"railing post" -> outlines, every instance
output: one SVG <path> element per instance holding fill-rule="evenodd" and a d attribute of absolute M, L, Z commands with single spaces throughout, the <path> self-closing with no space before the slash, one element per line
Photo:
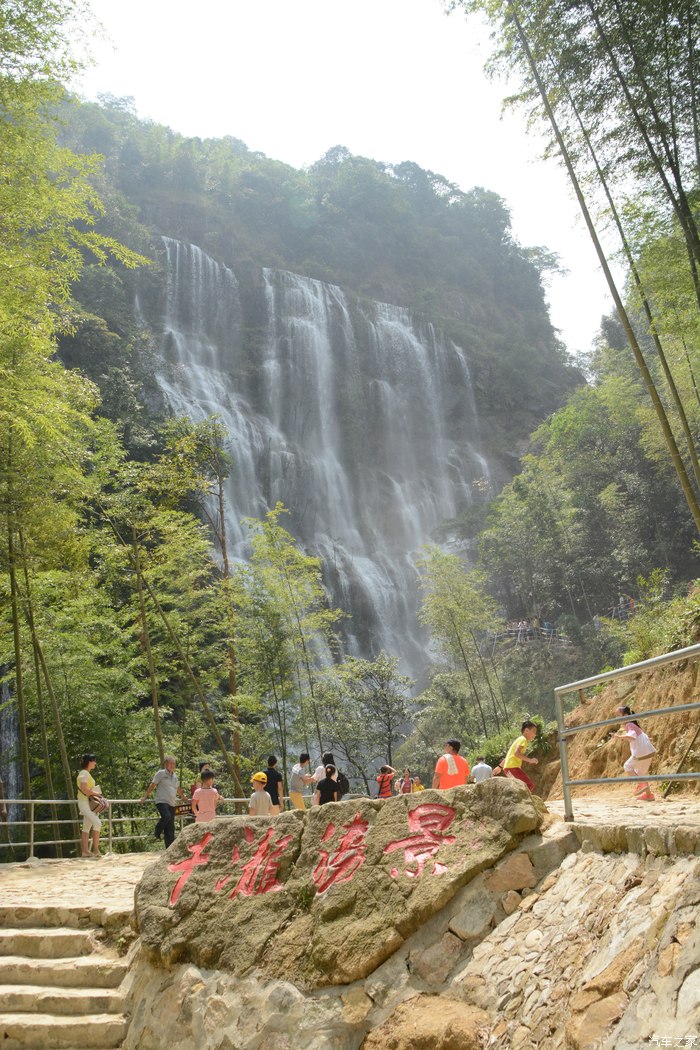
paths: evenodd
<path fill-rule="evenodd" d="M 29 800 L 30 835 L 29 848 L 29 859 L 34 859 L 35 822 L 35 804 L 34 800 Z"/>
<path fill-rule="evenodd" d="M 110 805 L 107 810 L 108 836 L 108 850 L 111 854 L 112 850 L 112 805 Z"/>
<path fill-rule="evenodd" d="M 560 757 L 560 768 L 562 777 L 563 791 L 565 807 L 565 821 L 569 822 L 573 821 L 573 812 L 571 794 L 569 783 L 569 776 L 567 746 L 567 741 L 564 735 L 564 723 L 563 706 L 561 696 L 555 692 L 555 704 L 558 729 L 558 738 Z"/>

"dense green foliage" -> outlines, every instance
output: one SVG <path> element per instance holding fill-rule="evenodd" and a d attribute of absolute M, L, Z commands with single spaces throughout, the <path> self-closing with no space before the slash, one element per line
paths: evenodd
<path fill-rule="evenodd" d="M 342 766 L 368 788 L 368 763 L 407 763 L 427 777 L 444 740 L 455 735 L 497 761 L 524 716 L 551 718 L 552 688 L 612 663 L 698 640 L 698 593 L 674 595 L 695 574 L 694 527 L 648 396 L 616 322 L 607 320 L 585 389 L 566 362 L 547 317 L 540 282 L 549 257 L 514 243 L 504 202 L 482 188 L 466 192 L 412 163 L 388 165 L 336 148 L 304 172 L 251 152 L 239 140 L 192 140 L 136 119 L 128 103 L 77 104 L 52 80 L 70 72 L 67 30 L 79 7 L 68 0 L 0 4 L 0 671 L 20 729 L 14 762 L 26 796 L 73 797 L 77 759 L 84 749 L 98 752 L 102 785 L 113 796 L 139 796 L 166 750 L 176 754 L 187 783 L 201 758 L 212 760 L 225 793 L 245 791 L 250 774 L 274 750 L 284 773 L 297 751 L 334 750 Z M 283 506 L 249 524 L 251 556 L 247 565 L 228 565 L 221 485 L 233 461 L 220 423 L 165 420 L 153 377 L 153 340 L 134 312 L 134 267 L 141 267 L 141 289 L 161 281 L 155 243 L 162 234 L 192 241 L 237 270 L 244 295 L 254 301 L 260 266 L 284 267 L 341 284 L 350 294 L 397 302 L 438 324 L 470 353 L 489 448 L 507 462 L 514 444 L 537 426 L 517 475 L 498 495 L 488 490 L 444 535 L 475 547 L 476 571 L 459 555 L 431 546 L 419 562 L 424 594 L 421 617 L 431 636 L 425 687 L 417 698 L 391 652 L 370 660 L 344 657 L 338 636 L 344 611 L 329 609 L 320 566 L 282 525 Z M 687 475 L 697 487 L 693 449 L 700 424 L 697 253 L 697 55 L 689 52 L 697 16 L 691 4 L 587 2 L 487 5 L 497 19 L 518 11 L 549 81 L 584 182 L 595 172 L 604 207 L 619 212 L 630 279 L 625 305 L 679 445 Z M 522 646 L 504 634 L 506 621 L 523 617 L 557 624 L 557 643 L 538 637 Z M 641 611 L 624 625 L 604 620 L 621 593 L 641 598 Z M 507 18 L 502 54 L 525 69 L 515 26 Z M 246 336 L 253 368 L 257 334 L 253 320 Z M 523 98 L 535 99 L 526 72 Z"/>
<path fill-rule="evenodd" d="M 549 713 L 543 686 L 574 677 L 577 663 L 588 673 L 600 666 L 683 643 L 668 627 L 674 616 L 686 619 L 690 635 L 697 618 L 691 599 L 675 598 L 669 620 L 657 616 L 661 592 L 644 581 L 664 579 L 667 589 L 683 591 L 698 571 L 694 543 L 700 523 L 700 465 L 697 452 L 700 418 L 697 376 L 700 365 L 700 197 L 700 131 L 698 102 L 697 6 L 684 0 L 620 4 L 617 0 L 453 0 L 445 6 L 487 15 L 495 34 L 494 72 L 519 77 L 519 90 L 512 100 L 550 136 L 550 150 L 565 166 L 610 286 L 619 318 L 605 320 L 599 345 L 590 362 L 591 386 L 573 393 L 567 404 L 536 430 L 519 474 L 494 501 L 488 495 L 445 531 L 478 543 L 478 568 L 506 618 L 555 621 L 574 645 L 558 652 L 535 646 L 502 656 L 501 678 L 508 700 Z M 618 237 L 618 256 L 628 272 L 627 288 L 619 290 L 597 232 L 604 224 Z M 605 614 L 619 607 L 619 594 L 644 598 L 643 611 L 624 624 L 606 622 Z"/>
<path fill-rule="evenodd" d="M 553 0 L 453 0 L 447 6 L 486 13 L 498 42 L 494 67 L 518 73 L 521 89 L 516 99 L 527 108 L 531 119 L 543 123 L 550 138 L 550 147 L 564 165 L 609 287 L 625 336 L 654 412 L 666 454 L 670 457 L 696 529 L 700 533 L 700 459 L 697 453 L 697 413 L 691 418 L 697 395 L 688 404 L 681 389 L 695 370 L 686 335 L 696 344 L 700 317 L 700 229 L 697 192 L 700 175 L 700 128 L 698 117 L 697 9 L 689 0 L 670 0 L 662 4 L 622 4 L 617 0 Z M 629 269 L 631 292 L 625 304 L 597 226 L 608 222 L 618 238 L 619 254 Z M 684 352 L 681 383 L 671 355 L 681 342 Z M 662 259 L 673 274 L 671 282 L 653 259 Z"/>

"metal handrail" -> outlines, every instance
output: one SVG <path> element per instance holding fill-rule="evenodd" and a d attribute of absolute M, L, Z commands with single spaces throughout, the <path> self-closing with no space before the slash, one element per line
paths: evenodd
<path fill-rule="evenodd" d="M 34 858 L 36 847 L 79 845 L 80 837 L 37 839 L 36 830 L 42 827 L 55 828 L 59 825 L 71 825 L 75 827 L 82 819 L 75 800 L 53 799 L 3 798 L 0 802 L 0 809 L 15 805 L 24 807 L 28 810 L 27 819 L 15 820 L 0 820 L 0 828 L 8 834 L 5 840 L 0 834 L 0 850 L 28 849 L 28 858 Z M 152 799 L 144 801 L 140 799 L 110 799 L 110 807 L 100 815 L 105 829 L 108 852 L 112 852 L 113 844 L 120 842 L 144 842 L 152 837 L 149 833 L 143 832 L 124 834 L 115 833 L 119 825 L 138 820 L 152 820 L 156 815 L 151 811 L 154 804 Z M 36 809 L 41 806 L 73 807 L 74 816 L 62 819 L 49 816 L 37 820 Z M 223 797 L 222 805 L 243 805 L 247 814 L 249 798 Z M 29 828 L 26 839 L 10 840 L 9 829 Z M 136 806 L 136 812 L 122 816 L 114 812 L 114 806 Z M 182 815 L 178 819 L 181 830 L 187 817 Z M 289 801 L 289 796 L 283 796 L 283 801 Z M 0 859 L 6 859 L 0 852 Z"/>
<path fill-rule="evenodd" d="M 572 727 L 565 727 L 562 699 L 567 693 L 578 692 L 582 701 L 585 690 L 611 680 L 635 675 L 649 669 L 700 657 L 700 644 L 691 646 L 561 686 L 555 689 L 555 703 L 558 728 L 559 749 L 564 798 L 565 820 L 572 822 L 574 818 L 570 786 L 612 783 L 622 783 L 656 781 L 686 781 L 700 779 L 700 773 L 673 773 L 659 774 L 642 777 L 614 777 L 571 780 L 569 774 L 567 748 L 567 739 L 578 732 L 628 722 L 631 716 L 617 716 L 613 718 Z M 700 701 L 634 713 L 634 719 L 665 715 L 675 712 L 700 709 Z"/>

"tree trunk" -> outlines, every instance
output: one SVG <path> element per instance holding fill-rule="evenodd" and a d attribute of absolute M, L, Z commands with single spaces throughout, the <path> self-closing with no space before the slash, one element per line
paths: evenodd
<path fill-rule="evenodd" d="M 146 656 L 150 683 L 152 704 L 154 716 L 154 723 L 161 767 L 164 765 L 165 750 L 160 717 L 159 702 L 159 691 L 147 619 L 143 589 L 143 584 L 140 555 L 136 527 L 132 525 L 132 554 L 136 578 L 141 628 L 140 642 Z"/>
<path fill-rule="evenodd" d="M 229 635 L 228 644 L 229 691 L 232 706 L 231 710 L 234 775 L 234 785 L 237 796 L 242 796 L 242 788 L 240 778 L 240 714 L 237 693 L 237 665 L 235 639 L 235 622 L 230 584 L 230 575 L 225 522 L 225 505 L 223 487 L 223 476 L 217 468 L 216 478 L 219 519 L 218 536 L 222 559 Z M 286 752 L 282 753 L 286 763 Z"/>
<path fill-rule="evenodd" d="M 23 779 L 23 795 L 28 801 L 31 797 L 31 788 L 28 743 L 26 723 L 26 709 L 23 680 L 21 643 L 20 639 L 19 606 L 16 572 L 16 560 L 14 538 L 14 525 L 11 513 L 8 509 L 8 559 L 10 582 L 11 608 L 15 669 L 15 681 L 18 710 L 18 715 L 20 742 L 20 757 Z"/>
<path fill-rule="evenodd" d="M 41 670 L 37 647 L 36 633 L 34 625 L 33 609 L 30 600 L 30 584 L 23 533 L 20 528 L 19 538 L 25 586 L 24 614 L 31 633 L 39 724 L 44 763 L 48 797 L 51 801 L 50 809 L 54 828 L 54 837 L 56 841 L 56 851 L 59 857 L 63 856 L 60 825 L 58 821 L 58 813 L 54 800 L 56 796 L 54 790 L 53 779 L 46 727 L 41 680 Z"/>
<path fill-rule="evenodd" d="M 473 678 L 465 650 L 460 636 L 452 617 L 451 616 L 455 633 L 455 637 L 462 656 L 463 662 L 481 718 L 484 737 L 488 736 L 488 731 L 484 713 L 476 685 Z"/>

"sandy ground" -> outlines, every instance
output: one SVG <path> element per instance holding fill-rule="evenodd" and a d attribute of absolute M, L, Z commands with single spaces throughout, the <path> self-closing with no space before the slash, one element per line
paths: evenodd
<path fill-rule="evenodd" d="M 700 799 L 696 796 L 671 796 L 665 801 L 658 794 L 654 802 L 644 802 L 634 799 L 627 788 L 624 797 L 617 793 L 613 796 L 601 791 L 595 796 L 573 797 L 574 823 L 586 824 L 635 827 L 674 827 L 683 826 L 700 828 Z M 564 800 L 548 799 L 546 805 L 551 814 L 564 818 Z"/>
<path fill-rule="evenodd" d="M 133 906 L 134 889 L 147 865 L 155 859 L 156 854 L 108 854 L 101 860 L 75 858 L 56 860 L 41 859 L 0 865 L 0 908 L 19 905 L 40 906 L 59 905 L 65 907 L 103 907 L 130 912 Z"/>

